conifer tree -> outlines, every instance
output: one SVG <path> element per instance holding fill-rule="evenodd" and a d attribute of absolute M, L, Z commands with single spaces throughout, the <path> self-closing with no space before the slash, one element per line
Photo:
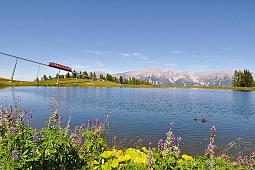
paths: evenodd
<path fill-rule="evenodd" d="M 249 70 L 245 69 L 242 73 L 242 71 L 239 71 L 235 70 L 232 80 L 232 86 L 235 87 L 254 87 L 254 80 L 252 75 Z"/>
<path fill-rule="evenodd" d="M 71 77 L 69 73 L 69 71 L 65 76 L 65 78 L 70 78 Z"/>
<path fill-rule="evenodd" d="M 120 75 L 119 82 L 121 84 L 125 83 L 123 81 L 123 77 L 121 76 Z"/>

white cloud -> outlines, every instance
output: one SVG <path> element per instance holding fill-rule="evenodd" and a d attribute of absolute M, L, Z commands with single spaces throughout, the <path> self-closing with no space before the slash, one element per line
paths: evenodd
<path fill-rule="evenodd" d="M 204 56 L 200 55 L 192 55 L 189 57 L 194 58 L 211 58 L 220 59 L 224 59 L 226 58 L 219 55 L 202 55 Z"/>
<path fill-rule="evenodd" d="M 171 55 L 174 55 L 184 53 L 188 51 L 180 50 L 173 50 L 175 51 L 171 51 Z"/>
<path fill-rule="evenodd" d="M 190 68 L 199 69 L 203 69 L 209 67 L 207 65 L 203 65 L 199 66 L 197 65 L 194 65 L 190 66 Z"/>
<path fill-rule="evenodd" d="M 133 53 L 132 55 L 146 61 L 149 59 L 141 53 Z"/>
<path fill-rule="evenodd" d="M 104 51 L 90 50 L 80 50 L 83 52 L 92 54 L 101 55 L 112 53 L 109 51 Z"/>
<path fill-rule="evenodd" d="M 103 67 L 104 65 L 99 61 L 96 62 L 97 67 Z"/>
<path fill-rule="evenodd" d="M 72 68 L 81 69 L 85 69 L 90 67 L 91 66 L 78 65 L 75 65 L 71 66 Z"/>
<path fill-rule="evenodd" d="M 123 57 L 130 57 L 132 55 L 125 53 L 121 53 L 120 55 Z"/>
<path fill-rule="evenodd" d="M 143 60 L 148 61 L 149 60 L 147 56 L 146 56 L 141 53 L 134 53 L 132 54 L 124 53 L 119 54 L 123 57 L 127 58 L 128 57 L 136 57 Z"/>
<path fill-rule="evenodd" d="M 178 64 L 170 63 L 165 63 L 162 65 L 169 66 L 176 66 Z"/>

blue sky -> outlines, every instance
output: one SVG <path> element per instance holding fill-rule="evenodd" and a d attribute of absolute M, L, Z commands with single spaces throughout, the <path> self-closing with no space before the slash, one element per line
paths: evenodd
<path fill-rule="evenodd" d="M 0 0 L 0 51 L 44 63 L 51 61 L 70 66 L 77 71 L 103 71 L 111 74 L 154 67 L 161 69 L 169 68 L 175 71 L 180 71 L 184 70 L 189 72 L 229 70 L 238 69 L 248 69 L 255 72 L 255 0 L 217 0 L 213 1 L 201 0 L 190 1 L 186 0 L 145 0 L 111 0 L 107 1 L 91 0 L 77 0 L 73 1 L 55 0 L 22 1 L 18 0 Z M 17 66 L 14 79 L 29 80 L 35 79 L 39 65 L 19 60 Z M 0 77 L 10 78 L 15 63 L 15 59 L 0 54 Z M 39 76 L 44 74 L 54 76 L 58 71 L 49 67 L 41 66 Z"/>

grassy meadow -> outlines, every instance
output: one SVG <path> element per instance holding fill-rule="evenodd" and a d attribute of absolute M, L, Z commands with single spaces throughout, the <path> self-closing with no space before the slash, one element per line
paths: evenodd
<path fill-rule="evenodd" d="M 253 87 L 241 87 L 221 86 L 179 86 L 159 85 L 140 85 L 120 84 L 116 83 L 102 80 L 96 80 L 92 81 L 91 79 L 77 79 L 73 78 L 63 79 L 59 79 L 58 84 L 56 79 L 34 82 L 27 81 L 13 80 L 11 83 L 8 79 L 2 78 L 0 76 L 0 88 L 8 87 L 23 86 L 49 86 L 70 87 L 116 87 L 137 88 L 188 88 L 209 89 L 223 89 L 227 90 L 246 91 L 251 91 L 255 90 L 255 88 Z"/>

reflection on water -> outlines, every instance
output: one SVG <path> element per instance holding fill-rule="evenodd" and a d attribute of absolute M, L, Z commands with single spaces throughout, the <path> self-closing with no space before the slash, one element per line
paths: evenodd
<path fill-rule="evenodd" d="M 88 119 L 92 119 L 96 117 L 103 122 L 103 117 L 109 112 L 111 112 L 109 130 L 112 136 L 117 135 L 119 140 L 126 139 L 125 147 L 129 144 L 130 148 L 140 137 L 146 147 L 151 142 L 156 148 L 158 139 L 165 139 L 170 126 L 170 122 L 174 121 L 176 124 L 173 130 L 176 136 L 182 136 L 181 151 L 191 155 L 202 155 L 209 142 L 210 132 L 210 126 L 215 125 L 217 129 L 216 137 L 215 141 L 216 145 L 225 147 L 228 143 L 238 138 L 242 138 L 247 141 L 252 141 L 255 134 L 255 130 L 253 126 L 255 118 L 255 92 L 242 92 L 227 90 L 186 89 L 178 89 L 116 88 L 87 88 L 25 87 L 16 87 L 12 88 L 0 89 L 0 97 L 8 96 L 6 101 L 10 104 L 14 104 L 14 97 L 21 96 L 21 105 L 22 109 L 28 109 L 33 112 L 33 119 L 32 126 L 38 128 L 43 127 L 50 113 L 49 106 L 54 103 L 52 97 L 58 102 L 60 111 L 66 123 L 70 114 L 72 116 L 71 125 L 74 126 L 82 123 L 86 123 Z M 204 123 L 200 122 L 203 116 L 207 121 Z M 195 117 L 198 121 L 193 121 Z"/>

